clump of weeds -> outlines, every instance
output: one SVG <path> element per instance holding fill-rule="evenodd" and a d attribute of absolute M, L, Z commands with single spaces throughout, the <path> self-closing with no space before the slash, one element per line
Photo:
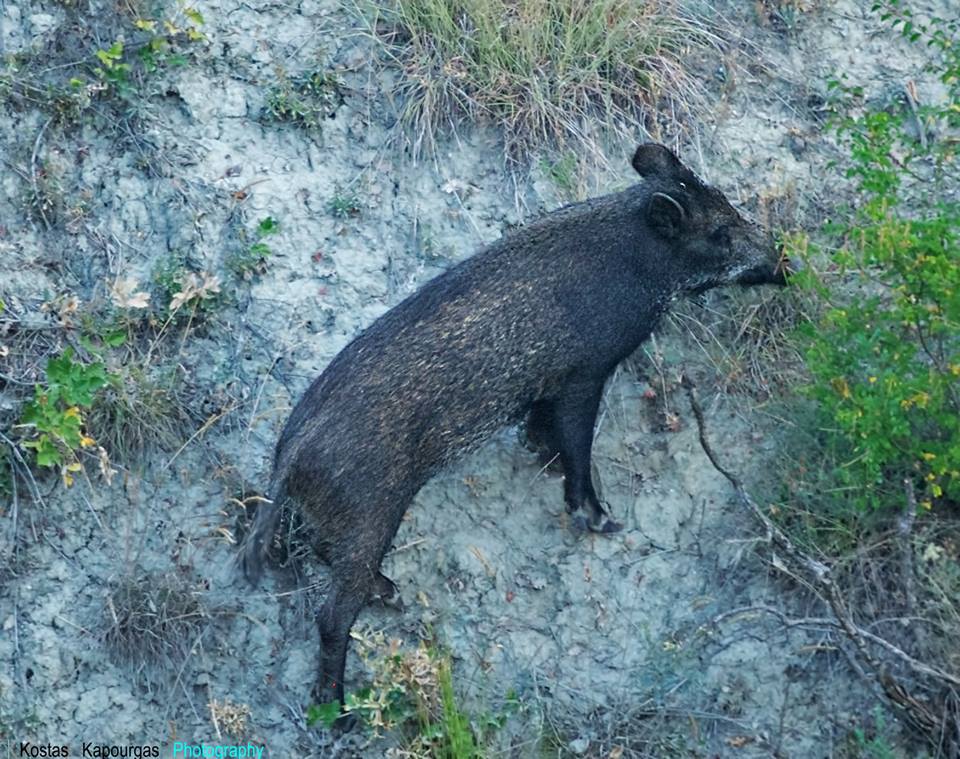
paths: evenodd
<path fill-rule="evenodd" d="M 325 120 L 335 115 L 337 109 L 343 102 L 340 80 L 334 72 L 319 69 L 297 76 L 290 76 L 284 70 L 277 68 L 277 82 L 270 90 L 264 112 L 269 120 L 289 123 L 308 130 L 319 130 Z"/>

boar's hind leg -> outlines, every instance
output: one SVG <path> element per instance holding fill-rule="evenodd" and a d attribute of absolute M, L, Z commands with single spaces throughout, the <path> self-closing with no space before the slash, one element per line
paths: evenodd
<path fill-rule="evenodd" d="M 559 445 L 555 436 L 555 410 L 556 402 L 551 399 L 542 399 L 534 402 L 531 406 L 521 433 L 521 440 L 524 446 L 532 452 L 538 454 L 540 466 L 556 471 L 561 470 L 559 454 Z"/>
<path fill-rule="evenodd" d="M 338 700 L 341 706 L 345 703 L 343 678 L 350 631 L 360 611 L 377 590 L 371 581 L 369 571 L 360 569 L 351 571 L 341 567 L 333 567 L 334 578 L 327 597 L 317 616 L 320 638 L 320 665 L 314 695 L 318 703 L 329 703 Z"/>
<path fill-rule="evenodd" d="M 591 455 L 594 427 L 605 380 L 604 376 L 575 377 L 568 381 L 555 405 L 554 423 L 555 427 L 554 435 L 557 442 L 565 476 L 564 484 L 565 496 L 568 511 L 578 515 L 578 521 L 583 520 L 583 510 L 586 509 L 586 526 L 592 531 L 608 533 L 620 530 L 622 526 L 611 519 L 596 494 L 591 477 Z"/>

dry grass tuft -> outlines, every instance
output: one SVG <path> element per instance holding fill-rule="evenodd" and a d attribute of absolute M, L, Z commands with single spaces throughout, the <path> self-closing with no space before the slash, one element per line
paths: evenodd
<path fill-rule="evenodd" d="M 797 295 L 791 291 L 744 295 L 726 294 L 720 297 L 732 299 L 733 303 L 719 309 L 710 298 L 699 305 L 685 303 L 670 314 L 669 321 L 691 338 L 701 349 L 714 371 L 718 390 L 726 394 L 744 394 L 762 400 L 789 394 L 805 377 L 804 364 L 790 334 L 804 317 L 804 308 Z"/>
<path fill-rule="evenodd" d="M 109 652 L 117 660 L 132 667 L 139 674 L 156 669 L 168 672 L 177 672 L 185 662 L 206 628 L 209 616 L 197 591 L 175 576 L 144 576 L 123 580 L 108 594 L 104 628 L 102 636 Z"/>
<path fill-rule="evenodd" d="M 155 448 L 173 449 L 182 442 L 189 419 L 185 402 L 179 396 L 178 386 L 181 380 L 175 368 L 150 371 L 151 367 L 130 363 L 119 367 L 112 375 L 113 380 L 97 397 L 88 418 L 89 427 L 97 432 L 97 438 L 115 457 L 128 462 L 141 459 L 144 453 Z"/>
<path fill-rule="evenodd" d="M 658 113 L 671 113 L 673 121 L 703 99 L 701 84 L 685 72 L 683 60 L 692 48 L 713 45 L 718 41 L 705 24 L 679 10 L 677 3 L 666 0 L 617 0 L 545 2 L 530 0 L 375 0 L 367 5 L 371 32 L 382 44 L 389 58 L 403 73 L 398 89 L 402 99 L 401 124 L 408 130 L 414 154 L 433 149 L 437 135 L 464 122 L 486 122 L 503 126 L 506 157 L 517 162 L 539 148 L 587 150 L 598 156 L 604 136 L 624 140 L 633 139 L 639 127 L 658 135 Z"/>

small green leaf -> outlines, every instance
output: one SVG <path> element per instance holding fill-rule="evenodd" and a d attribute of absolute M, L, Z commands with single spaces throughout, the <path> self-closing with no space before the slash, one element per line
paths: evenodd
<path fill-rule="evenodd" d="M 116 67 L 116 62 L 122 58 L 123 50 L 123 41 L 117 40 L 110 48 L 106 49 L 97 50 L 95 55 L 108 69 Z"/>
<path fill-rule="evenodd" d="M 95 355 L 100 355 L 101 351 L 101 347 L 95 344 L 94 344 L 89 335 L 82 334 L 79 338 L 80 343 L 86 351 Z"/>
<path fill-rule="evenodd" d="M 341 710 L 339 701 L 335 701 L 323 704 L 311 704 L 306 711 L 306 719 L 309 727 L 319 723 L 328 729 L 332 727 L 341 714 Z"/>
<path fill-rule="evenodd" d="M 126 342 L 127 336 L 126 332 L 122 330 L 117 330 L 104 335 L 104 342 L 111 347 L 117 347 L 124 344 Z"/>
<path fill-rule="evenodd" d="M 59 450 L 56 446 L 50 439 L 48 435 L 45 434 L 40 436 L 36 441 L 29 441 L 22 444 L 26 447 L 34 448 L 36 455 L 37 465 L 45 467 L 51 467 L 59 465 L 62 461 L 62 456 Z"/>
<path fill-rule="evenodd" d="M 279 223 L 272 217 L 268 216 L 259 222 L 258 227 L 258 235 L 263 236 L 276 233 L 279 229 Z"/>

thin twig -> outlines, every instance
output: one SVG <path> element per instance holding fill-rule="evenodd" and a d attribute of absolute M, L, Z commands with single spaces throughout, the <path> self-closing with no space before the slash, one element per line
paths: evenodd
<path fill-rule="evenodd" d="M 916 605 L 914 586 L 914 567 L 911 535 L 917 512 L 917 503 L 913 483 L 908 476 L 904 481 L 906 499 L 901 514 L 897 522 L 897 538 L 900 552 L 901 570 L 900 574 L 903 583 L 906 608 L 908 613 L 912 613 Z"/>

